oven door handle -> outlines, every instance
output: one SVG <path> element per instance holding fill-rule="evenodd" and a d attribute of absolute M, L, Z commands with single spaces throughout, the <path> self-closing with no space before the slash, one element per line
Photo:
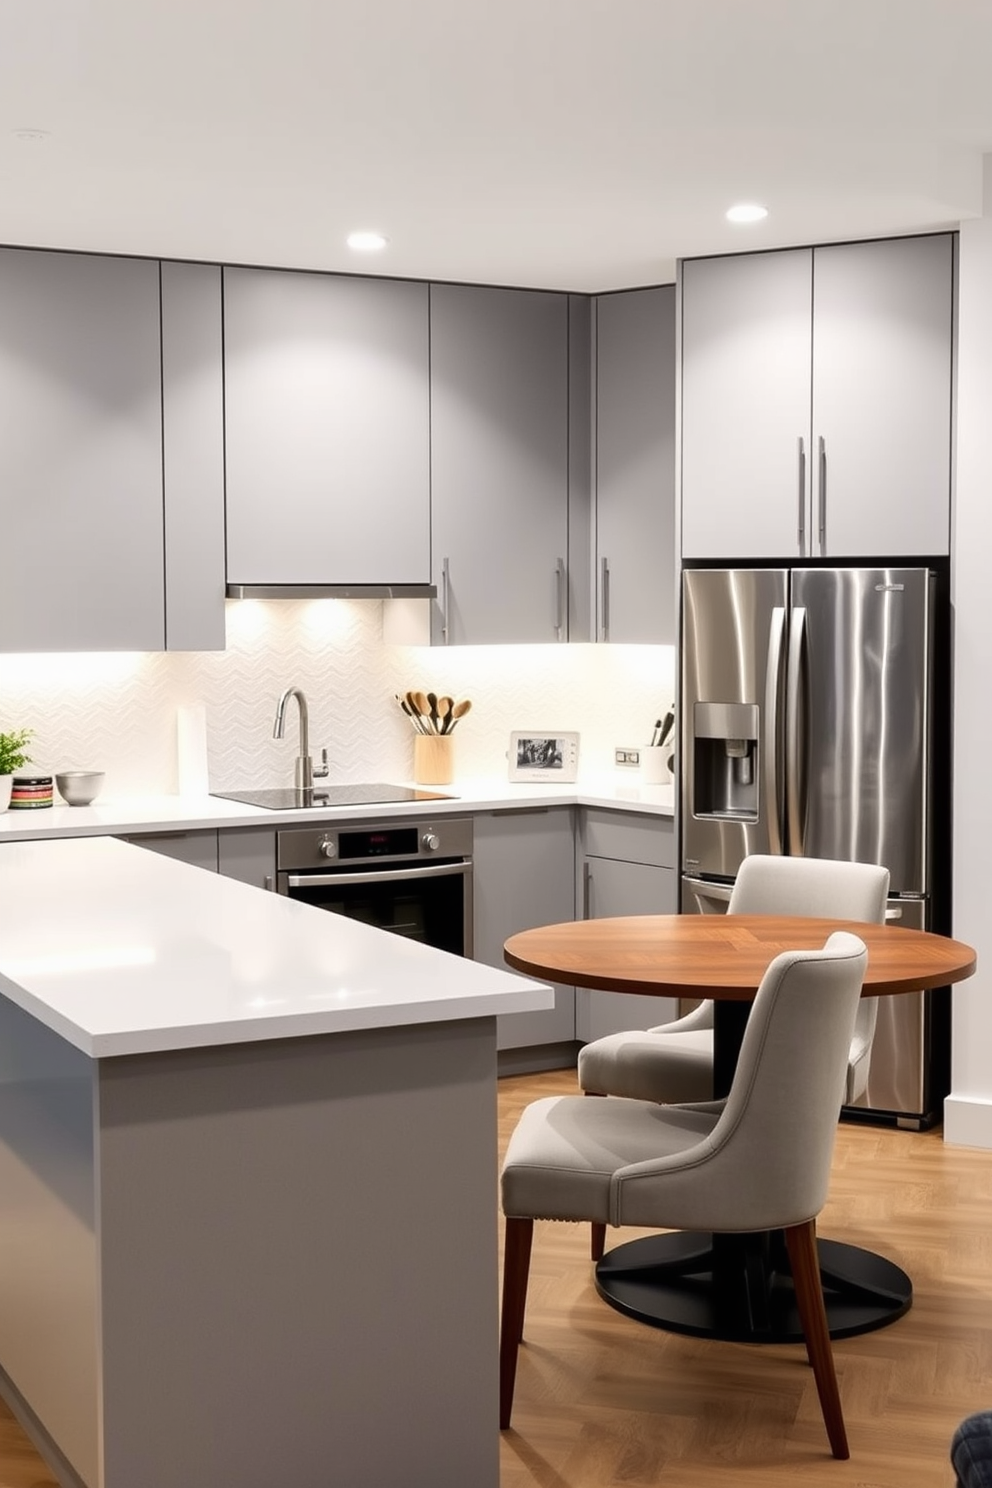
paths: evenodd
<path fill-rule="evenodd" d="M 403 869 L 349 873 L 300 873 L 288 875 L 287 884 L 290 889 L 297 888 L 324 887 L 390 883 L 432 877 L 466 875 L 472 871 L 472 863 L 463 861 L 455 863 L 430 864 Z"/>

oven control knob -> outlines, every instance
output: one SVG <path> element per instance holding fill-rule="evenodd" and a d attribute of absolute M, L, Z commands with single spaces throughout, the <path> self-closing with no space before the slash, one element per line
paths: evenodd
<path fill-rule="evenodd" d="M 421 839 L 423 848 L 427 851 L 434 852 L 438 850 L 440 846 L 440 839 L 434 832 L 426 832 Z"/>
<path fill-rule="evenodd" d="M 318 850 L 325 858 L 334 859 L 337 855 L 337 845 L 335 840 L 330 837 L 325 837 L 318 843 Z"/>

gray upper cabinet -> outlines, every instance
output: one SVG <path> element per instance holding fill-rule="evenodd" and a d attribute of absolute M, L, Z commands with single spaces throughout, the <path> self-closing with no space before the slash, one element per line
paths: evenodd
<path fill-rule="evenodd" d="M 676 360 L 675 286 L 665 286 L 601 296 L 595 302 L 595 568 L 597 638 L 606 641 L 674 644 L 675 634 L 675 450 Z"/>
<path fill-rule="evenodd" d="M 816 249 L 814 259 L 812 552 L 816 557 L 867 556 L 919 556 L 949 553 L 952 410 L 953 236 L 945 234 Z"/>
<path fill-rule="evenodd" d="M 429 581 L 430 550 L 428 290 L 427 284 L 288 271 L 224 268 L 224 348 L 228 582 L 242 584 L 424 584 Z"/>
<path fill-rule="evenodd" d="M 0 546 L 0 648 L 6 651 L 162 649 L 165 643 L 160 286 L 159 264 L 153 261 L 11 249 L 0 251 L 0 405 L 4 430 L 0 445 L 0 485 L 5 537 Z"/>
<path fill-rule="evenodd" d="M 762 559 L 922 556 L 949 552 L 953 235 L 943 234 L 687 262 L 682 267 L 682 550 L 685 558 Z"/>
<path fill-rule="evenodd" d="M 564 294 L 456 285 L 431 285 L 431 438 L 433 579 L 439 590 L 431 619 L 434 643 L 551 642 L 568 639 L 568 449 L 569 297 Z"/>
<path fill-rule="evenodd" d="M 165 511 L 166 645 L 168 650 L 208 650 L 225 648 L 225 571 L 221 269 L 215 265 L 165 262 L 161 266 L 163 454 L 166 501 Z"/>

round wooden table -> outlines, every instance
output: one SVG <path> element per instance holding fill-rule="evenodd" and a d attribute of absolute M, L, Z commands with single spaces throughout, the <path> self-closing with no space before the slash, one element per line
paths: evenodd
<path fill-rule="evenodd" d="M 897 926 L 804 917 L 735 914 L 638 916 L 567 922 L 522 932 L 505 941 L 504 958 L 517 972 L 604 991 L 714 999 L 714 1090 L 719 1096 L 729 1089 L 751 1000 L 770 961 L 783 950 L 820 948 L 833 931 L 843 929 L 860 936 L 869 951 L 863 996 L 885 996 L 946 986 L 972 976 L 977 961 L 973 948 L 947 937 Z M 614 1247 L 596 1264 L 596 1288 L 611 1306 L 646 1323 L 678 1332 L 756 1343 L 803 1340 L 783 1243 L 780 1234 L 715 1236 L 680 1232 L 653 1236 Z M 884 1326 L 907 1312 L 912 1300 L 912 1281 L 903 1270 L 870 1250 L 820 1239 L 820 1264 L 831 1337 L 846 1337 Z"/>

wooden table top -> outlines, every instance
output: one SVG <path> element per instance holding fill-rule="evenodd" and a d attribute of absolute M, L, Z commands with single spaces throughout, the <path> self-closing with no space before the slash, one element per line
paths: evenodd
<path fill-rule="evenodd" d="M 751 1001 L 770 961 L 783 950 L 820 948 L 833 930 L 848 930 L 862 938 L 868 949 L 868 965 L 862 995 L 887 995 L 942 986 L 968 978 L 975 971 L 976 955 L 971 946 L 943 936 L 898 926 L 806 917 L 730 914 L 631 916 L 561 923 L 521 932 L 506 940 L 504 960 L 515 970 L 544 979 L 620 992 Z"/>

